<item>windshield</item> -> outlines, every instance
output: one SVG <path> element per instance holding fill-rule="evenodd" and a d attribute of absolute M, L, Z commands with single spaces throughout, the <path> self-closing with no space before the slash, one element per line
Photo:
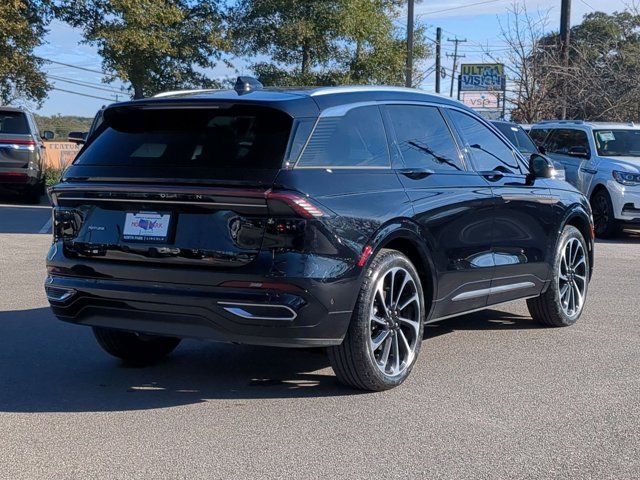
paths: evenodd
<path fill-rule="evenodd" d="M 527 154 L 538 153 L 538 149 L 525 131 L 521 127 L 503 123 L 495 123 L 496 129 L 497 127 L 521 153 Z"/>
<path fill-rule="evenodd" d="M 201 168 L 210 169 L 281 169 L 293 119 L 283 112 L 269 108 L 254 106 L 220 106 L 216 108 L 192 109 L 188 108 L 140 109 L 123 108 L 105 111 L 104 118 L 94 137 L 75 161 L 73 165 L 86 166 L 122 166 L 143 168 L 158 173 L 168 166 L 183 169 Z"/>
<path fill-rule="evenodd" d="M 594 136 L 598 155 L 605 156 L 640 156 L 640 130 L 621 129 L 619 130 L 594 130 Z"/>

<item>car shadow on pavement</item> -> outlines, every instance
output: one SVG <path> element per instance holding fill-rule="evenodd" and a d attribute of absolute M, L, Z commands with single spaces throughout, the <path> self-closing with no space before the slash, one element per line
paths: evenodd
<path fill-rule="evenodd" d="M 64 323 L 56 320 L 47 307 L 28 310 L 0 312 L 0 412 L 81 412 L 138 410 L 164 408 L 203 402 L 213 399 L 230 399 L 238 401 L 266 398 L 301 398 L 352 395 L 364 393 L 340 385 L 335 378 L 323 349 L 287 349 L 186 341 L 168 358 L 158 364 L 143 368 L 128 367 L 118 360 L 110 357 L 99 349 L 89 328 Z M 492 310 L 441 322 L 436 329 L 429 327 L 425 339 L 460 329 L 535 328 L 530 319 Z"/>
<path fill-rule="evenodd" d="M 454 332 L 457 330 L 515 330 L 534 329 L 545 328 L 528 316 L 523 316 L 499 310 L 489 309 L 463 315 L 432 323 L 426 324 L 423 339 L 427 339 Z"/>
<path fill-rule="evenodd" d="M 636 229 L 625 229 L 617 234 L 616 238 L 608 239 L 596 239 L 596 243 L 615 244 L 635 244 L 640 243 L 640 230 Z"/>

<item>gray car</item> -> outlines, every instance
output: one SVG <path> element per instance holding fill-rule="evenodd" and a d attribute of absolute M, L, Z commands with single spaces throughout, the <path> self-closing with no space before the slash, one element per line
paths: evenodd
<path fill-rule="evenodd" d="M 53 139 L 53 132 L 46 131 L 41 135 L 32 114 L 19 108 L 5 107 L 0 107 L 0 190 L 7 190 L 19 193 L 27 202 L 37 202 L 44 191 L 44 171 L 43 160 L 45 147 L 43 139 Z"/>

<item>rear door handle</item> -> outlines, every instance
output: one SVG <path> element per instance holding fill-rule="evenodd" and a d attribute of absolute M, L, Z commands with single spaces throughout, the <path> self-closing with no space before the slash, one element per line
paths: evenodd
<path fill-rule="evenodd" d="M 411 179 L 420 179 L 424 178 L 436 172 L 432 171 L 434 170 L 423 168 L 404 168 L 398 170 L 399 173 Z"/>

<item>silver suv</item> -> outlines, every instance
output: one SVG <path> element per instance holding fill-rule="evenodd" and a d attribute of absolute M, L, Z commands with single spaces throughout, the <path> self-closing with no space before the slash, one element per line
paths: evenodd
<path fill-rule="evenodd" d="M 640 127 L 630 123 L 605 123 L 568 120 L 566 121 L 545 121 L 533 126 L 530 133 L 535 142 L 546 150 L 548 156 L 563 164 L 567 181 L 575 186 L 589 198 L 593 212 L 596 235 L 603 238 L 614 237 L 622 226 L 640 226 Z"/>
<path fill-rule="evenodd" d="M 43 160 L 45 147 L 43 141 L 53 139 L 53 132 L 46 131 L 41 135 L 32 114 L 21 109 L 9 107 L 0 107 L 0 190 L 9 190 L 18 192 L 30 203 L 38 202 L 42 193 L 44 193 L 44 175 Z"/>

